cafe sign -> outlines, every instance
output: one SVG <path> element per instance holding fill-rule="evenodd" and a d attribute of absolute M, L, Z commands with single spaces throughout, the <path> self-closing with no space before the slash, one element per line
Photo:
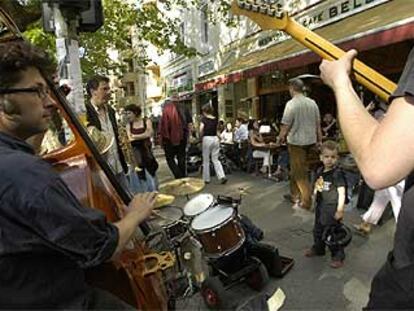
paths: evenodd
<path fill-rule="evenodd" d="M 335 1 L 327 1 L 313 7 L 293 17 L 295 20 L 304 26 L 310 29 L 315 29 L 335 22 L 378 5 L 392 0 L 337 0 Z M 258 39 L 257 44 L 258 50 L 269 45 L 279 43 L 291 37 L 283 32 L 278 31 L 264 37 Z"/>
<path fill-rule="evenodd" d="M 296 20 L 304 26 L 308 28 L 313 29 L 324 26 L 368 9 L 383 3 L 390 1 L 391 0 L 341 0 L 339 1 L 328 1 L 318 6 L 295 17 Z"/>

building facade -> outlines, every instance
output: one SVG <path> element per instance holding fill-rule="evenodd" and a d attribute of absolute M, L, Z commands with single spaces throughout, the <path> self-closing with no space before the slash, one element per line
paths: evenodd
<path fill-rule="evenodd" d="M 253 118 L 280 119 L 285 104 L 289 97 L 287 83 L 290 78 L 306 74 L 318 75 L 321 58 L 285 33 L 275 30 L 262 31 L 252 20 L 239 16 L 239 25 L 234 28 L 227 27 L 222 23 L 211 25 L 202 10 L 194 9 L 183 12 L 179 11 L 175 12 L 183 21 L 180 27 L 183 37 L 188 45 L 197 48 L 200 56 L 189 59 L 173 55 L 161 66 L 161 73 L 165 78 L 167 95 L 176 94 L 191 107 L 194 115 L 199 114 L 201 105 L 210 101 L 216 109 L 220 118 L 230 121 L 239 116 Z M 414 42 L 414 20 L 411 13 L 414 9 L 414 1 L 366 0 L 336 0 L 328 1 L 320 0 L 278 1 L 281 8 L 288 9 L 292 18 L 345 50 L 356 48 L 359 52 L 359 59 L 395 82 L 402 71 L 405 60 Z M 306 80 L 308 84 L 308 92 L 319 104 L 322 112 L 336 112 L 332 92 L 318 80 Z M 374 95 L 362 87 L 356 84 L 361 97 L 368 102 Z M 214 6 L 214 2 L 208 1 L 205 5 Z M 260 19 L 257 12 L 256 17 Z"/>

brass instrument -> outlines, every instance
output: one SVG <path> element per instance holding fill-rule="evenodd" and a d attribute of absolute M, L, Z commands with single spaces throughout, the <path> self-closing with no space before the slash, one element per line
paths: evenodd
<path fill-rule="evenodd" d="M 109 135 L 101 131 L 97 128 L 93 126 L 89 126 L 87 129 L 89 135 L 91 139 L 94 143 L 100 154 L 105 155 L 113 145 L 115 139 Z"/>
<path fill-rule="evenodd" d="M 131 165 L 136 173 L 142 171 L 142 170 L 139 166 L 136 160 L 133 149 L 128 137 L 125 124 L 121 123 L 119 127 L 118 128 L 118 136 L 120 144 L 121 149 L 125 157 L 127 163 Z"/>

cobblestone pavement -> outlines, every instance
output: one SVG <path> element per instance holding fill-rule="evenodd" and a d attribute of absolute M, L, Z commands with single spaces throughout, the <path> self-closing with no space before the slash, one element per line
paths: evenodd
<path fill-rule="evenodd" d="M 246 215 L 265 232 L 265 240 L 277 247 L 281 255 L 294 258 L 295 262 L 293 269 L 280 279 L 271 278 L 270 282 L 262 292 L 270 295 L 279 287 L 287 297 L 281 310 L 360 310 L 367 302 L 371 280 L 376 272 L 385 261 L 386 255 L 391 248 L 395 225 L 392 219 L 374 230 L 373 235 L 366 239 L 355 234 L 350 245 L 345 250 L 346 254 L 345 267 L 335 270 L 329 267 L 329 256 L 313 258 L 307 258 L 303 256 L 304 250 L 312 244 L 312 231 L 314 218 L 312 212 L 293 210 L 288 202 L 283 199 L 283 195 L 288 193 L 288 182 L 279 183 L 242 172 L 235 172 L 228 176 L 229 182 L 225 185 L 220 185 L 213 177 L 211 183 L 201 192 L 235 196 L 239 196 L 239 188 L 246 188 L 248 193 L 244 198 L 239 211 Z M 241 283 L 231 288 L 228 292 L 228 305 L 236 308 L 259 294 Z M 177 308 L 183 310 L 203 310 L 207 309 L 199 293 L 195 293 L 191 297 L 178 302 Z M 160 164 L 158 175 L 160 183 L 173 179 L 160 150 L 156 151 Z M 359 222 L 359 212 L 352 208 L 348 208 L 345 214 L 345 223 L 350 224 Z M 186 198 L 177 198 L 173 205 L 183 207 L 186 202 Z"/>

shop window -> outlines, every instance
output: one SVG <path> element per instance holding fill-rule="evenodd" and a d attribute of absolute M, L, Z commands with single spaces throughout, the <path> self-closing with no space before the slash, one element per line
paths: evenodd
<path fill-rule="evenodd" d="M 208 7 L 206 3 L 201 9 L 201 39 L 203 43 L 208 43 L 208 33 L 209 29 L 208 12 Z"/>
<path fill-rule="evenodd" d="M 181 24 L 180 22 L 179 28 L 179 32 L 181 40 L 184 41 L 185 39 L 185 25 L 183 21 Z"/>
<path fill-rule="evenodd" d="M 227 119 L 232 119 L 234 116 L 233 101 L 231 100 L 226 100 L 225 103 L 225 115 Z"/>
<path fill-rule="evenodd" d="M 128 96 L 135 96 L 135 86 L 134 82 L 126 82 L 125 87 L 125 95 Z"/>
<path fill-rule="evenodd" d="M 126 39 L 128 44 L 132 47 L 132 36 L 129 35 Z"/>
<path fill-rule="evenodd" d="M 134 64 L 133 59 L 130 59 L 126 60 L 128 72 L 134 72 Z"/>

